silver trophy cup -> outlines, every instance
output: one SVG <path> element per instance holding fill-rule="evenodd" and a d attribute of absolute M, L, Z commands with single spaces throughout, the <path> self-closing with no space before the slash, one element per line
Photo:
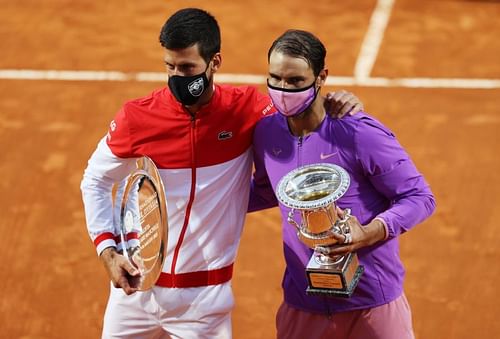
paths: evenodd
<path fill-rule="evenodd" d="M 328 163 L 310 164 L 291 171 L 282 178 L 276 187 L 276 194 L 280 202 L 291 209 L 288 215 L 288 222 L 296 228 L 299 240 L 315 251 L 307 264 L 306 271 L 309 285 L 306 292 L 311 295 L 325 295 L 337 297 L 350 297 L 354 290 L 364 270 L 359 264 L 356 253 L 339 256 L 332 256 L 328 255 L 332 246 L 339 246 L 338 241 L 331 235 L 335 233 L 350 237 L 350 232 L 347 222 L 350 216 L 350 210 L 346 209 L 344 219 L 337 217 L 335 201 L 344 195 L 348 188 L 350 183 L 349 175 L 342 167 Z M 295 211 L 300 212 L 301 222 L 297 223 L 294 218 Z"/>

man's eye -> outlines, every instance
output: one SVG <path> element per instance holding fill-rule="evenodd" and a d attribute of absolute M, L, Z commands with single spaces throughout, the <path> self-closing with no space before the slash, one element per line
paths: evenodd
<path fill-rule="evenodd" d="M 196 66 L 192 65 L 179 65 L 178 67 L 178 71 L 187 75 L 192 75 L 196 73 Z"/>
<path fill-rule="evenodd" d="M 275 77 L 270 77 L 268 80 L 270 85 L 271 84 L 272 86 L 276 86 L 279 85 L 280 81 L 280 80 Z"/>

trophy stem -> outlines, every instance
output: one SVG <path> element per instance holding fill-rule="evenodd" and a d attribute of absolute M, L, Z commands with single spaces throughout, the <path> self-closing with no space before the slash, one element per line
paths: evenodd
<path fill-rule="evenodd" d="M 314 256 L 316 263 L 326 266 L 339 264 L 339 263 L 343 261 L 345 256 L 343 255 L 335 256 L 331 256 L 325 255 L 321 253 L 316 253 L 316 251 Z"/>

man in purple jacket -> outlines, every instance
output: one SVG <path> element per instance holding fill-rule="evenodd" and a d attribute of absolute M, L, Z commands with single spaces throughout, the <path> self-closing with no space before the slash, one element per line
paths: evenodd
<path fill-rule="evenodd" d="M 365 270 L 351 298 L 337 298 L 306 295 L 308 285 L 305 269 L 313 251 L 300 241 L 295 228 L 286 221 L 290 209 L 280 204 L 283 223 L 282 228 L 286 266 L 283 281 L 284 299 L 276 318 L 278 338 L 361 338 L 397 339 L 414 338 L 410 309 L 403 291 L 404 268 L 399 256 L 399 236 L 430 216 L 435 208 L 434 198 L 429 186 L 391 131 L 374 118 L 362 112 L 339 120 L 325 114 L 320 88 L 324 85 L 328 72 L 324 64 L 326 52 L 323 44 L 311 33 L 290 29 L 275 41 L 268 52 L 269 66 L 268 91 L 278 113 L 264 118 L 257 125 L 254 136 L 255 171 L 249 210 L 253 211 L 279 205 L 274 191 L 280 179 L 290 171 L 303 165 L 326 162 L 341 166 L 350 174 L 351 182 L 348 191 L 336 203 L 341 209 L 350 208 L 353 216 L 349 221 L 352 241 L 339 234 L 337 241 L 344 244 L 333 249 L 332 255 L 356 252 Z"/>

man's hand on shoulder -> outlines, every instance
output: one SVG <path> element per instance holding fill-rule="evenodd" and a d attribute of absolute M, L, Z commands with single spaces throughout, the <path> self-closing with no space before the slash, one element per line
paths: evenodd
<path fill-rule="evenodd" d="M 341 118 L 348 114 L 353 115 L 364 110 L 362 102 L 353 93 L 343 90 L 327 93 L 325 100 L 325 109 L 327 113 L 331 116 L 335 118 Z"/>

